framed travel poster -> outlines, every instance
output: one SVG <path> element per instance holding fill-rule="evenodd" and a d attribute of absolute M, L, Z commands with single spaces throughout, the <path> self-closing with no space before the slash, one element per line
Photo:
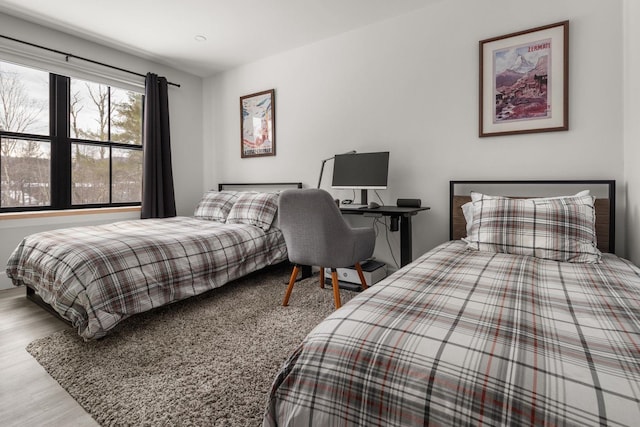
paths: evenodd
<path fill-rule="evenodd" d="M 480 41 L 479 130 L 479 137 L 568 130 L 568 54 L 569 20 L 558 23 Z"/>
<path fill-rule="evenodd" d="M 241 158 L 267 156 L 275 156 L 275 112 L 274 97 L 275 91 L 272 89 L 240 97 L 241 147 Z"/>

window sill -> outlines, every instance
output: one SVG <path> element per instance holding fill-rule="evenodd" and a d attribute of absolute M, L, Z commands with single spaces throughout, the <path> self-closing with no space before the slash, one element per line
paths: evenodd
<path fill-rule="evenodd" d="M 9 213 L 4 213 L 0 214 L 0 221 L 5 220 L 40 218 L 80 215 L 101 214 L 119 213 L 141 211 L 141 206 L 128 206 L 126 207 L 98 208 L 84 209 L 56 210 Z"/>

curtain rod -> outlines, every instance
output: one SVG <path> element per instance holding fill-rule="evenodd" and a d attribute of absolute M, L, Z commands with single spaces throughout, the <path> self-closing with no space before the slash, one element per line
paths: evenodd
<path fill-rule="evenodd" d="M 45 50 L 65 56 L 65 61 L 68 62 L 69 58 L 73 58 L 120 71 L 135 75 L 143 78 L 147 77 L 143 74 L 139 73 L 115 66 L 93 60 L 83 57 L 61 51 L 18 39 L 3 35 L 0 35 L 0 38 L 2 38 Z M 167 83 L 173 86 L 180 87 L 180 84 L 169 82 Z"/>

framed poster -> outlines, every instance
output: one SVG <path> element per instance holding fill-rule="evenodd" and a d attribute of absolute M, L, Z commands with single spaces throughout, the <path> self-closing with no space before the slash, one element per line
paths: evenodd
<path fill-rule="evenodd" d="M 479 137 L 568 130 L 568 54 L 569 20 L 557 23 L 480 41 L 479 128 Z"/>
<path fill-rule="evenodd" d="M 241 149 L 241 158 L 267 156 L 275 156 L 275 108 L 274 101 L 275 89 L 264 91 L 240 97 Z"/>

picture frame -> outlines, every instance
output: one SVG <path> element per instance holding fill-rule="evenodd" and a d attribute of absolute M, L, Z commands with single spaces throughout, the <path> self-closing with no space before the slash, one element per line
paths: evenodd
<path fill-rule="evenodd" d="M 482 137 L 568 130 L 569 96 L 568 84 L 569 68 L 569 20 L 479 41 L 479 136 Z"/>
<path fill-rule="evenodd" d="M 240 118 L 241 158 L 259 157 L 266 156 L 275 156 L 276 141 L 275 124 L 275 90 L 271 89 L 239 97 L 240 99 Z"/>

